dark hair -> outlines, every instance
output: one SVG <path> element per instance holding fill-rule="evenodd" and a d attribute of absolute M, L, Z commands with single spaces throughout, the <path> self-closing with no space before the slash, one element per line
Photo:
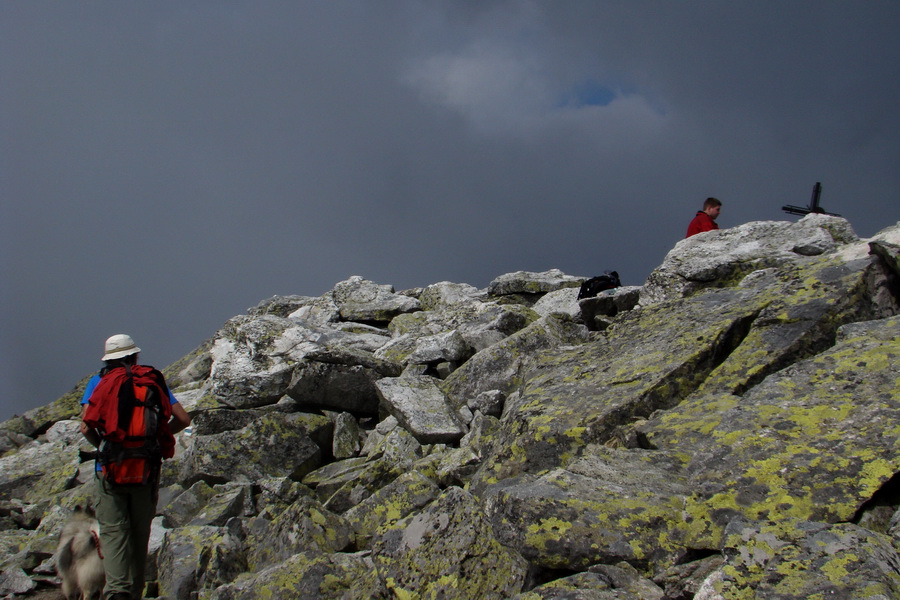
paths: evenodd
<path fill-rule="evenodd" d="M 101 371 L 102 375 L 118 367 L 131 366 L 135 365 L 138 357 L 138 353 L 134 353 L 120 358 L 105 361 L 105 365 Z"/>
<path fill-rule="evenodd" d="M 708 197 L 705 201 L 703 205 L 704 210 L 711 207 L 721 206 L 722 202 L 716 198 L 712 197 Z"/>

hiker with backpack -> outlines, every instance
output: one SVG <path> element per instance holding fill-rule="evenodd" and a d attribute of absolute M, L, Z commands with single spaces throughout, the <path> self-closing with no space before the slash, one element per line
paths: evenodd
<path fill-rule="evenodd" d="M 156 512 L 161 461 L 174 455 L 174 435 L 190 425 L 192 419 L 171 393 L 161 372 L 152 367 L 137 364 L 139 349 L 129 335 L 119 334 L 106 339 L 103 369 L 89 380 L 82 401 L 82 434 L 96 449 L 97 506 L 96 515 L 100 525 L 100 543 L 106 576 L 104 599 L 142 599 L 144 584 L 144 574 L 151 524 Z"/>

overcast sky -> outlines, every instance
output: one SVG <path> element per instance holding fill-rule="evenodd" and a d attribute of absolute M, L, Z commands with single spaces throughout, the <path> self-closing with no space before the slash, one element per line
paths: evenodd
<path fill-rule="evenodd" d="M 139 2 L 8 0 L 0 3 L 0 384 L 0 420 L 56 399 L 99 366 L 104 338 L 123 331 L 135 336 L 145 362 L 164 368 L 209 338 L 230 318 L 274 294 L 321 295 L 354 274 L 402 289 L 448 280 L 483 287 L 503 272 L 557 269 L 582 277 L 617 269 L 626 285 L 639 285 L 679 239 L 707 195 L 723 200 L 722 228 L 759 220 L 795 220 L 781 205 L 807 205 L 815 182 L 822 181 L 822 206 L 846 217 L 863 238 L 900 220 L 900 2 L 764 1 L 667 2 L 410 0 L 288 2 L 211 0 Z"/>

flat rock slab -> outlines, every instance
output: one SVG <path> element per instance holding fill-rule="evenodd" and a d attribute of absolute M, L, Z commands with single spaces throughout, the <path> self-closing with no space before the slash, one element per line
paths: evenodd
<path fill-rule="evenodd" d="M 421 443 L 450 443 L 460 439 L 466 433 L 458 418 L 451 409 L 443 392 L 438 388 L 434 379 L 427 376 L 408 376 L 396 378 L 385 378 L 376 382 L 376 387 L 385 407 L 398 421 L 406 429 Z"/>

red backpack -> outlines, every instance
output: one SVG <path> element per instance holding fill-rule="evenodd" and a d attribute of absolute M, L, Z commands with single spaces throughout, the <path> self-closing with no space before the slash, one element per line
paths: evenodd
<path fill-rule="evenodd" d="M 138 365 L 127 366 L 115 368 L 104 374 L 91 396 L 83 420 L 87 426 L 97 430 L 102 439 L 97 455 L 100 470 L 107 481 L 119 485 L 141 485 L 152 481 L 158 472 L 162 459 L 171 457 L 174 453 L 174 438 L 168 428 L 168 422 L 171 415 L 171 406 L 164 378 L 160 372 L 150 367 Z"/>

